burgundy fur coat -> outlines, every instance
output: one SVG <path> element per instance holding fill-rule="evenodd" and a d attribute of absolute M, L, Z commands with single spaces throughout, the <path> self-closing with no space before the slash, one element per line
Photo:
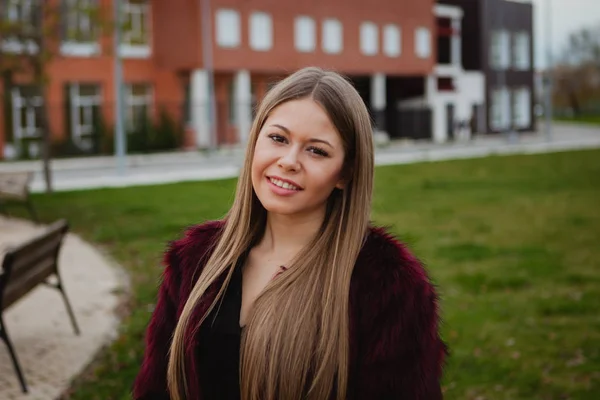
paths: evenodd
<path fill-rule="evenodd" d="M 360 253 L 353 274 L 350 297 L 350 357 L 348 398 L 359 400 L 393 399 L 414 400 L 430 400 L 441 399 L 440 381 L 446 352 L 438 331 L 438 307 L 436 294 L 421 263 L 400 243 L 380 228 L 373 228 Z M 172 243 L 165 256 L 165 269 L 156 307 L 147 330 L 145 353 L 141 369 L 134 383 L 133 398 L 137 400 L 150 400 L 169 399 L 166 377 L 169 344 L 178 318 L 203 265 L 209 255 L 209 250 L 220 232 L 222 222 L 211 222 L 188 229 L 184 238 Z M 201 399 L 201 389 L 197 377 L 197 366 L 193 356 L 197 339 L 190 339 L 188 348 L 190 356 L 186 361 L 190 400 Z M 221 280 L 211 286 L 202 300 L 191 322 L 197 322 L 215 297 Z"/>

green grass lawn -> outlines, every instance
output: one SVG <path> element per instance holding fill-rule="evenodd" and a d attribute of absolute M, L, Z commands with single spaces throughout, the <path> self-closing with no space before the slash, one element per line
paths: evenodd
<path fill-rule="evenodd" d="M 600 399 L 600 150 L 530 156 L 493 157 L 485 159 L 377 168 L 373 218 L 376 223 L 387 225 L 414 250 L 427 265 L 441 295 L 444 321 L 443 334 L 452 351 L 444 381 L 446 399 Z M 40 195 L 34 198 L 44 221 L 67 216 L 75 232 L 109 251 L 131 275 L 134 294 L 128 302 L 129 316 L 125 319 L 119 338 L 74 385 L 72 399 L 127 399 L 142 356 L 144 331 L 150 315 L 161 270 L 160 257 L 167 241 L 176 238 L 186 226 L 222 216 L 228 208 L 233 196 L 234 180 Z"/>
<path fill-rule="evenodd" d="M 600 115 L 586 115 L 588 116 L 570 117 L 556 117 L 555 119 L 558 121 L 563 122 L 576 123 L 590 125 L 599 125 L 600 127 Z"/>

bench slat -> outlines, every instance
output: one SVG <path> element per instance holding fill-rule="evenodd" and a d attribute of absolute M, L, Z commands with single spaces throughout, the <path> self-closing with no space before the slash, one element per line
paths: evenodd
<path fill-rule="evenodd" d="M 29 245 L 20 249 L 16 255 L 13 255 L 14 258 L 12 266 L 11 279 L 19 279 L 22 274 L 27 273 L 28 269 L 37 264 L 40 260 L 53 255 L 58 251 L 62 241 L 62 236 L 54 232 L 52 236 L 44 238 L 38 242 L 35 243 L 36 246 Z"/>
<path fill-rule="evenodd" d="M 44 282 L 48 277 L 57 272 L 57 260 L 60 247 L 68 229 L 68 223 L 64 220 L 60 220 L 49 227 L 43 232 L 26 242 L 7 251 L 0 273 L 0 292 L 2 307 L 2 311 L 22 297 L 37 285 Z"/>
<path fill-rule="evenodd" d="M 6 309 L 38 285 L 46 280 L 50 276 L 54 274 L 56 270 L 56 264 L 52 257 L 46 257 L 37 264 L 31 269 L 29 269 L 17 279 L 10 279 L 4 290 L 2 305 L 2 310 Z"/>

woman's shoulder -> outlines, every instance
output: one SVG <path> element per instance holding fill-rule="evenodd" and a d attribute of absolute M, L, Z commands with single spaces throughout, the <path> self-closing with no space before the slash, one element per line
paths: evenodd
<path fill-rule="evenodd" d="M 164 262 L 167 267 L 173 269 L 182 274 L 195 270 L 202 259 L 207 257 L 216 243 L 224 225 L 224 221 L 220 220 L 214 220 L 188 227 L 180 237 L 170 242 L 167 247 L 164 257 Z"/>
<path fill-rule="evenodd" d="M 357 260 L 354 272 L 354 279 L 361 289 L 366 291 L 386 289 L 393 292 L 409 292 L 420 289 L 433 290 L 428 273 L 424 264 L 408 247 L 385 227 L 371 226 Z"/>
<path fill-rule="evenodd" d="M 372 227 L 369 232 L 359 256 L 353 275 L 353 291 L 352 295 L 353 305 L 359 311 L 361 326 L 371 333 L 373 329 L 383 332 L 410 332 L 409 325 L 418 331 L 438 332 L 439 308 L 437 291 L 423 263 L 410 251 L 406 245 L 386 229 L 379 227 Z"/>
<path fill-rule="evenodd" d="M 360 253 L 359 258 L 364 263 L 369 265 L 368 269 L 378 273 L 395 273 L 401 271 L 406 274 L 413 275 L 420 277 L 426 278 L 426 272 L 423 264 L 409 248 L 406 244 L 396 237 L 388 228 L 377 226 L 371 226 Z"/>
<path fill-rule="evenodd" d="M 396 237 L 384 228 L 372 227 L 366 239 L 354 271 L 351 304 L 356 323 L 355 327 L 359 348 L 359 363 L 362 391 L 378 398 L 402 398 L 441 399 L 439 383 L 447 350 L 439 334 L 440 322 L 438 300 L 434 285 L 430 281 L 423 263 Z"/>

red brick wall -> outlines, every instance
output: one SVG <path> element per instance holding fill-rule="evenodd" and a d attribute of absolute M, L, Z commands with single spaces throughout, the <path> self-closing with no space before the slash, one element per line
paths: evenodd
<path fill-rule="evenodd" d="M 353 0 L 287 1 L 265 0 L 212 0 L 212 12 L 213 42 L 216 36 L 215 11 L 221 8 L 231 8 L 240 12 L 241 46 L 234 49 L 226 49 L 214 46 L 214 65 L 216 70 L 231 72 L 241 69 L 262 73 L 290 72 L 307 65 L 318 65 L 349 74 L 368 74 L 379 72 L 395 75 L 425 75 L 431 71 L 435 63 L 434 17 L 433 12 L 434 0 Z M 173 0 L 168 11 L 155 17 L 157 26 L 176 27 L 162 31 L 157 43 L 160 62 L 175 68 L 194 68 L 190 61 L 196 58 L 195 68 L 202 68 L 201 42 L 197 39 L 202 36 L 200 26 L 194 26 L 194 21 L 200 21 L 199 11 L 195 2 Z M 249 17 L 252 11 L 262 11 L 270 13 L 273 21 L 273 48 L 267 52 L 252 51 L 249 46 Z M 294 46 L 294 18 L 299 15 L 311 16 L 316 22 L 316 50 L 312 53 L 299 53 Z M 321 49 L 321 21 L 326 18 L 336 18 L 342 22 L 344 36 L 343 51 L 340 55 L 325 54 Z M 360 53 L 359 34 L 360 24 L 365 21 L 375 22 L 379 27 L 379 54 L 375 56 L 365 56 Z M 402 54 L 397 58 L 391 58 L 381 53 L 383 39 L 380 28 L 390 22 L 401 27 L 402 39 Z M 432 56 L 428 59 L 419 59 L 414 53 L 414 31 L 417 26 L 429 27 L 432 37 Z M 173 21 L 183 21 L 179 25 Z"/>
<path fill-rule="evenodd" d="M 157 65 L 162 68 L 188 70 L 198 68 L 201 62 L 201 40 L 202 34 L 199 22 L 200 17 L 199 10 L 199 0 L 151 0 L 153 13 L 152 21 L 155 61 Z"/>

